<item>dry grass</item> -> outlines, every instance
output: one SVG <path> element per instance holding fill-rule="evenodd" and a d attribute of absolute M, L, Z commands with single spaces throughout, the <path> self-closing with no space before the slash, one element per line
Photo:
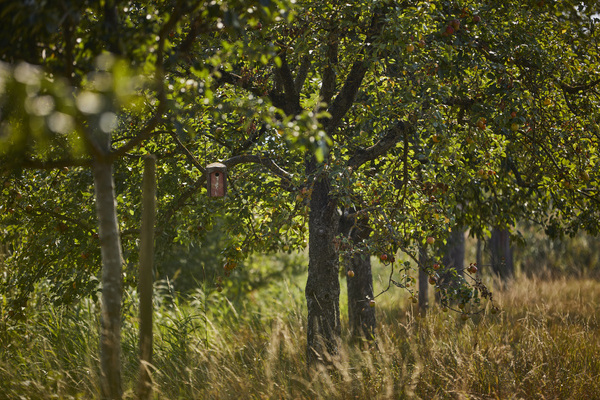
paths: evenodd
<path fill-rule="evenodd" d="M 569 399 L 597 398 L 600 391 L 600 323 L 598 319 L 600 284 L 597 280 L 519 280 L 494 295 L 502 310 L 501 314 L 477 317 L 465 322 L 456 316 L 433 309 L 425 319 L 415 318 L 410 304 L 401 293 L 391 293 L 378 302 L 378 332 L 377 347 L 349 346 L 344 334 L 341 354 L 334 359 L 332 369 L 308 372 L 305 363 L 305 313 L 300 287 L 280 285 L 278 289 L 256 294 L 234 304 L 214 295 L 208 297 L 209 314 L 206 320 L 202 311 L 205 298 L 200 294 L 190 302 L 157 309 L 154 366 L 155 395 L 162 399 L 453 399 Z M 3 329 L 0 365 L 0 398 L 93 398 L 96 393 L 96 311 L 92 303 L 84 306 L 59 312 L 45 307 L 22 325 Z M 131 398 L 136 376 L 136 324 L 133 308 L 127 313 L 123 330 L 125 398 Z"/>

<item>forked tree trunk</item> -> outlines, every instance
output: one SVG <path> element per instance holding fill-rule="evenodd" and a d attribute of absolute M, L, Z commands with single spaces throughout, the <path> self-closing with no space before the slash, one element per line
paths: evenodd
<path fill-rule="evenodd" d="M 418 302 L 419 314 L 425 318 L 427 311 L 429 304 L 429 281 L 428 283 L 429 276 L 425 269 L 427 265 L 427 253 L 425 247 L 421 247 L 419 253 L 419 264 L 418 269 L 419 273 L 418 278 L 419 293 L 418 294 Z"/>
<path fill-rule="evenodd" d="M 147 156 L 144 160 L 144 170 L 142 188 L 142 215 L 140 239 L 139 260 L 139 270 L 138 287 L 140 307 L 139 313 L 140 323 L 139 329 L 140 337 L 140 370 L 138 384 L 138 400 L 151 399 L 152 391 L 152 382 L 150 374 L 150 367 L 152 363 L 152 355 L 153 339 L 152 326 L 153 316 L 152 312 L 153 282 L 154 238 L 155 212 L 156 203 L 155 196 L 156 189 L 155 156 Z"/>
<path fill-rule="evenodd" d="M 493 273 L 499 276 L 502 280 L 506 280 L 510 278 L 514 275 L 514 268 L 512 250 L 510 246 L 510 235 L 508 229 L 502 229 L 494 228 L 492 231 L 490 240 L 491 264 Z"/>
<path fill-rule="evenodd" d="M 374 340 L 376 322 L 375 315 L 375 309 L 369 306 L 369 301 L 374 298 L 370 255 L 364 252 L 357 252 L 346 264 L 348 308 L 349 326 L 353 339 L 363 338 L 367 340 Z M 343 216 L 340 221 L 340 232 L 346 237 L 350 234 L 350 239 L 355 247 L 359 245 L 362 240 L 368 238 L 371 230 L 354 219 Z M 350 270 L 353 272 L 354 276 L 347 276 Z"/>
<path fill-rule="evenodd" d="M 309 366 L 318 361 L 326 362 L 328 355 L 335 355 L 338 351 L 338 341 L 341 333 L 339 303 L 340 288 L 339 277 L 339 262 L 338 253 L 333 241 L 338 231 L 339 218 L 336 203 L 330 195 L 330 186 L 326 177 L 316 177 L 310 201 L 309 222 L 309 258 L 308 277 L 305 292 L 308 313 L 307 332 L 307 360 Z M 316 162 L 313 156 L 306 166 L 310 176 L 315 170 Z"/>
<path fill-rule="evenodd" d="M 122 393 L 120 357 L 120 324 L 122 289 L 122 255 L 112 171 L 112 163 L 96 161 L 93 167 L 97 215 L 99 222 L 99 233 L 102 263 L 102 306 L 100 344 L 101 382 L 102 398 L 107 399 L 121 399 Z"/>

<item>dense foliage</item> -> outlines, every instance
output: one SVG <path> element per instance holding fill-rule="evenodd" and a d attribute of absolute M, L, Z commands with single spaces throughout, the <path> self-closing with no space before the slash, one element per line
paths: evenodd
<path fill-rule="evenodd" d="M 273 1 L 245 2 L 137 1 L 64 2 L 2 1 L 2 14 L 9 22 L 0 27 L 0 203 L 2 312 L 15 318 L 26 316 L 26 304 L 39 283 L 53 288 L 46 292 L 56 304 L 69 304 L 98 290 L 98 273 L 106 259 L 93 190 L 98 187 L 93 167 L 111 164 L 125 284 L 135 283 L 142 157 L 149 152 L 158 157 L 157 273 L 160 277 L 178 275 L 177 261 L 201 263 L 203 276 L 194 276 L 216 290 L 228 285 L 225 278 L 252 253 L 310 249 L 307 288 L 309 349 L 316 334 L 325 336 L 330 352 L 339 333 L 339 263 L 356 254 L 378 255 L 395 269 L 389 281 L 414 293 L 415 264 L 426 271 L 445 299 L 474 303 L 472 311 L 478 312 L 480 295 L 489 296 L 486 288 L 463 278 L 460 290 L 449 290 L 438 281 L 439 254 L 451 230 L 468 228 L 473 236 L 488 237 L 492 228 L 508 229 L 518 237 L 517 223 L 524 220 L 544 227 L 551 237 L 583 231 L 598 234 L 600 107 L 597 2 L 358 1 L 351 3 L 299 1 L 292 4 Z M 205 197 L 205 165 L 221 160 L 228 168 L 229 193 L 223 200 Z M 338 229 L 340 214 L 371 231 L 363 241 L 355 242 Z M 206 251 L 200 260 L 180 256 L 199 247 Z M 415 262 L 395 263 L 398 251 L 409 255 Z M 430 255 L 424 265 L 417 260 L 423 247 Z M 220 236 L 207 240 L 215 229 Z"/>

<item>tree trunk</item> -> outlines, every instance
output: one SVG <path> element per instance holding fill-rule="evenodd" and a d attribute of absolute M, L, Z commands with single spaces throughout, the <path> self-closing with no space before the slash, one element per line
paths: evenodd
<path fill-rule="evenodd" d="M 138 384 L 138 400 L 150 399 L 152 394 L 152 382 L 150 374 L 150 366 L 152 362 L 153 335 L 152 330 L 153 313 L 152 315 L 153 280 L 154 242 L 155 209 L 156 205 L 155 195 L 156 189 L 155 156 L 147 156 L 144 161 L 144 171 L 142 187 L 142 219 L 141 223 L 138 289 L 140 300 L 140 308 L 139 312 L 140 324 L 139 330 L 140 336 L 140 368 Z"/>
<path fill-rule="evenodd" d="M 442 263 L 445 268 L 443 272 L 440 274 L 439 285 L 449 291 L 461 285 L 457 278 L 464 275 L 465 234 L 465 232 L 463 228 L 456 227 L 448 237 L 442 258 Z M 436 293 L 436 299 L 439 303 L 441 297 L 439 293 Z M 452 273 L 453 268 L 456 272 L 456 274 Z"/>
<path fill-rule="evenodd" d="M 483 266 L 483 251 L 482 246 L 483 248 L 483 243 L 482 239 L 478 238 L 477 237 L 476 250 L 476 261 L 478 268 L 482 268 Z"/>
<path fill-rule="evenodd" d="M 491 264 L 493 273 L 499 276 L 502 280 L 506 280 L 510 278 L 514 275 L 514 269 L 512 251 L 510 244 L 510 237 L 508 229 L 502 229 L 494 228 L 492 231 L 490 240 Z"/>
<path fill-rule="evenodd" d="M 305 292 L 308 313 L 307 334 L 307 359 L 309 367 L 317 361 L 327 361 L 327 354 L 332 355 L 337 353 L 339 337 L 341 333 L 339 303 L 340 288 L 339 277 L 339 262 L 338 253 L 334 243 L 334 239 L 338 232 L 339 217 L 335 200 L 330 195 L 330 187 L 327 177 L 316 176 L 310 201 L 309 222 L 309 258 L 308 277 Z M 312 156 L 307 165 L 309 176 L 316 170 L 316 160 Z"/>
<path fill-rule="evenodd" d="M 419 253 L 419 264 L 418 269 L 419 273 L 418 278 L 419 293 L 418 294 L 418 303 L 419 313 L 422 317 L 426 316 L 429 303 L 429 276 L 425 269 L 427 265 L 427 253 L 425 247 L 421 247 Z"/>
<path fill-rule="evenodd" d="M 353 256 L 346 264 L 349 328 L 354 339 L 363 338 L 367 340 L 373 340 L 375 333 L 375 309 L 369 306 L 369 300 L 374 298 L 370 255 L 364 252 L 357 252 Z M 366 226 L 359 223 L 353 218 L 348 218 L 343 216 L 340 221 L 340 231 L 346 238 L 349 234 L 353 247 L 359 246 L 363 239 L 368 238 L 371 230 Z M 348 271 L 352 271 L 355 276 L 348 276 Z"/>
<path fill-rule="evenodd" d="M 96 161 L 93 168 L 96 202 L 96 209 L 99 222 L 99 230 L 102 264 L 102 307 L 100 345 L 101 379 L 102 397 L 106 399 L 121 399 L 122 393 L 120 359 L 120 322 L 122 290 L 122 256 L 112 170 L 112 163 Z"/>

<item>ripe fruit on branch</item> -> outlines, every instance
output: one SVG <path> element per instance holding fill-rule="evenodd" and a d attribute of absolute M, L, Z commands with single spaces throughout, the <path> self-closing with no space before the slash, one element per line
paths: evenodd
<path fill-rule="evenodd" d="M 438 270 L 440 269 L 440 265 L 438 263 L 434 263 L 432 267 L 433 267 L 434 270 Z"/>
<path fill-rule="evenodd" d="M 449 36 L 455 33 L 455 28 L 451 25 L 447 25 L 449 26 L 446 26 L 444 33 L 445 36 Z"/>
<path fill-rule="evenodd" d="M 437 281 L 436 277 L 434 276 L 429 276 L 428 282 L 432 285 L 436 285 Z"/>
<path fill-rule="evenodd" d="M 478 269 L 476 265 L 472 264 L 471 263 L 467 269 L 468 272 L 472 274 L 477 273 Z"/>
<path fill-rule="evenodd" d="M 434 244 L 435 242 L 435 238 L 430 236 L 426 238 L 426 243 L 430 245 Z"/>
<path fill-rule="evenodd" d="M 380 256 L 380 260 L 385 262 L 386 261 L 388 260 L 388 255 L 384 253 L 385 254 L 381 254 Z"/>
<path fill-rule="evenodd" d="M 355 274 L 353 270 L 349 270 L 347 273 L 347 276 L 351 278 L 354 277 Z"/>
<path fill-rule="evenodd" d="M 485 118 L 481 118 L 477 121 L 476 126 L 481 130 L 485 130 L 486 126 L 486 122 L 487 122 Z"/>
<path fill-rule="evenodd" d="M 481 22 L 481 17 L 479 15 L 475 15 L 474 17 L 473 15 L 473 21 L 474 23 L 478 23 Z"/>
<path fill-rule="evenodd" d="M 371 299 L 369 302 L 369 306 L 371 307 L 375 307 L 376 302 L 374 301 L 376 300 Z"/>
<path fill-rule="evenodd" d="M 229 271 L 231 271 L 236 268 L 237 264 L 233 261 L 232 260 L 228 260 L 223 266 L 224 270 Z"/>
<path fill-rule="evenodd" d="M 410 53 L 414 51 L 415 48 L 413 44 L 408 44 L 406 47 L 406 51 Z"/>

